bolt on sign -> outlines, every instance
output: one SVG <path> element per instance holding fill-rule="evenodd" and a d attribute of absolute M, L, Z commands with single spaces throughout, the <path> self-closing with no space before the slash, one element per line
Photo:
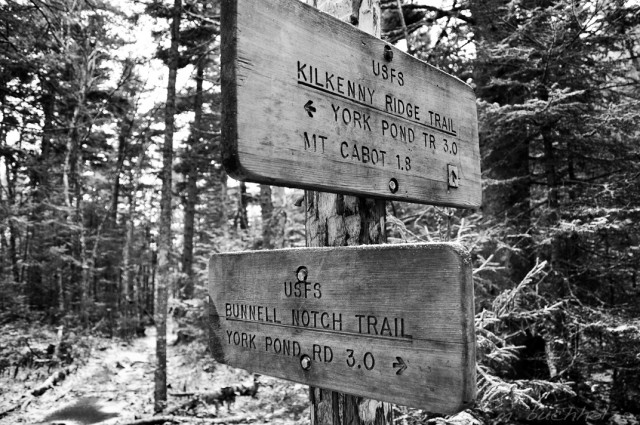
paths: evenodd
<path fill-rule="evenodd" d="M 209 272 L 210 349 L 217 361 L 254 372 L 347 393 L 443 413 L 453 413 L 471 406 L 476 394 L 473 288 L 470 257 L 459 244 L 436 244 L 387 245 L 332 248 L 306 248 L 217 254 L 211 257 Z"/>
<path fill-rule="evenodd" d="M 351 26 L 296 0 L 224 0 L 222 4 L 222 109 L 223 161 L 228 173 L 239 180 L 458 207 L 478 207 L 481 202 L 481 183 L 476 105 L 473 90 L 461 81 Z"/>

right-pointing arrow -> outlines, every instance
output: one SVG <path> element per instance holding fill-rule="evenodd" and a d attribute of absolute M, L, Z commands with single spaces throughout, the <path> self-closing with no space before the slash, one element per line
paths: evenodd
<path fill-rule="evenodd" d="M 448 186 L 451 188 L 457 188 L 459 185 L 459 179 L 457 166 L 456 166 L 449 164 L 447 165 L 448 171 Z"/>
<path fill-rule="evenodd" d="M 407 369 L 407 365 L 401 357 L 397 356 L 396 359 L 398 361 L 393 363 L 393 368 L 400 368 L 396 371 L 396 375 L 402 375 L 405 370 Z"/>

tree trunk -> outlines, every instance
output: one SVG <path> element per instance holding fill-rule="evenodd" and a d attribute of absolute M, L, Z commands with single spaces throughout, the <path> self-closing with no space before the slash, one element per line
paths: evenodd
<path fill-rule="evenodd" d="M 26 282 L 28 286 L 31 282 L 26 281 L 25 274 L 28 276 L 30 266 L 28 266 L 31 255 L 31 243 L 33 231 L 33 226 L 27 226 L 24 237 L 22 256 L 22 265 L 20 271 L 19 282 Z"/>
<path fill-rule="evenodd" d="M 274 233 L 273 235 L 274 239 L 272 243 L 274 247 L 280 249 L 285 247 L 287 243 L 287 209 L 282 207 L 288 204 L 286 192 L 284 187 L 275 187 L 271 187 L 272 191 L 272 198 L 274 205 L 280 208 L 276 216 L 271 219 L 274 227 Z"/>
<path fill-rule="evenodd" d="M 42 200 L 48 196 L 49 184 L 49 165 L 52 159 L 52 136 L 54 131 L 55 111 L 55 96 L 51 84 L 45 81 L 41 81 L 42 94 L 40 100 L 43 116 L 43 122 L 41 148 L 41 152 L 37 159 L 37 164 L 33 166 L 30 174 L 32 178 L 32 182 L 34 189 L 34 199 L 36 206 L 34 214 L 41 214 L 43 207 Z"/>
<path fill-rule="evenodd" d="M 125 304 L 131 300 L 131 294 L 133 278 L 131 267 L 131 258 L 134 230 L 134 222 L 133 218 L 135 213 L 136 197 L 135 191 L 134 190 L 129 198 L 129 212 L 126 227 L 125 239 L 123 249 L 123 255 L 122 266 L 123 276 L 121 290 L 121 304 Z"/>
<path fill-rule="evenodd" d="M 20 282 L 20 276 L 17 257 L 17 247 L 16 240 L 17 230 L 14 224 L 11 215 L 8 220 L 9 234 L 9 244 L 8 248 L 14 284 Z M 8 206 L 7 210 L 11 211 L 15 203 L 15 197 L 16 165 L 5 157 L 5 168 L 6 188 L 0 184 L 0 191 L 6 189 Z M 3 147 L 6 146 L 6 131 L 4 119 L 6 115 L 5 110 L 5 97 L 3 93 L 0 97 L 1 112 L 3 119 L 0 123 L 0 143 Z M 0 202 L 4 203 L 2 197 L 0 192 Z"/>
<path fill-rule="evenodd" d="M 204 57 L 198 63 L 196 67 L 196 92 L 194 102 L 194 119 L 189 140 L 190 144 L 187 148 L 187 152 L 185 160 L 190 165 L 187 172 L 186 197 L 184 208 L 184 225 L 183 242 L 182 271 L 188 276 L 183 291 L 183 296 L 190 299 L 193 295 L 194 284 L 193 267 L 193 253 L 194 227 L 196 211 L 196 205 L 198 201 L 198 195 L 197 180 L 200 169 L 197 165 L 200 161 L 194 156 L 198 154 L 198 147 L 201 142 L 202 130 L 203 84 L 205 64 Z"/>
<path fill-rule="evenodd" d="M 191 166 L 187 176 L 186 195 L 184 210 L 183 244 L 182 263 L 182 272 L 186 274 L 187 278 L 182 291 L 182 296 L 187 299 L 192 297 L 194 285 L 193 278 L 194 235 L 195 231 L 195 222 L 196 206 L 198 197 L 197 180 L 197 167 Z"/>
<path fill-rule="evenodd" d="M 378 244 L 386 242 L 385 227 L 385 201 L 308 191 L 305 194 L 306 224 L 306 244 L 310 247 L 355 245 L 366 244 Z M 310 395 L 312 403 L 311 421 L 312 425 L 381 424 L 392 424 L 392 408 L 388 403 L 377 402 L 319 388 L 310 388 Z M 365 404 L 378 403 L 375 407 L 375 422 L 368 422 L 361 416 L 359 407 Z"/>
<path fill-rule="evenodd" d="M 109 209 L 105 214 L 98 225 L 95 233 L 93 246 L 91 250 L 91 255 L 89 259 L 86 263 L 87 272 L 86 273 L 86 281 L 94 281 L 94 296 L 97 301 L 97 282 L 95 274 L 95 270 L 98 257 L 99 248 L 103 231 L 106 225 L 110 223 L 115 226 L 117 218 L 117 208 L 119 195 L 120 177 L 124 163 L 124 157 L 126 141 L 127 137 L 123 137 L 120 143 L 122 150 L 122 156 L 118 158 L 116 165 L 114 184 L 112 188 L 112 194 L 113 198 Z M 120 306 L 119 297 L 116 289 L 114 304 Z M 83 250 L 86 250 L 85 242 L 82 242 Z M 91 228 L 95 227 L 95 223 L 88 226 Z M 130 120 L 129 126 L 133 125 L 133 120 Z M 80 199 L 80 194 L 77 198 Z"/>
<path fill-rule="evenodd" d="M 87 231 L 84 218 L 84 206 L 82 194 L 82 187 L 81 181 L 83 156 L 80 144 L 80 138 L 76 128 L 80 125 L 79 112 L 80 105 L 78 105 L 74 114 L 72 129 L 72 135 L 69 147 L 76 152 L 69 156 L 75 159 L 74 165 L 70 167 L 70 176 L 72 177 L 67 186 L 69 190 L 67 193 L 69 206 L 71 206 L 73 198 L 70 191 L 70 181 L 72 183 L 75 200 L 75 224 L 79 230 L 78 231 L 79 254 L 81 269 L 80 294 L 80 314 L 83 323 L 86 327 L 88 324 L 89 299 L 91 295 L 91 287 L 86 235 Z M 84 99 L 84 94 L 80 99 Z"/>
<path fill-rule="evenodd" d="M 77 172 L 76 165 L 82 161 L 75 160 L 79 153 L 78 141 L 79 137 L 77 128 L 78 128 L 80 120 L 80 108 L 84 101 L 84 89 L 79 95 L 79 99 L 73 113 L 72 119 L 69 125 L 70 129 L 67 139 L 65 157 L 63 168 L 63 180 L 64 200 L 69 210 L 73 207 L 71 191 L 74 184 L 77 185 Z"/>
<path fill-rule="evenodd" d="M 238 187 L 239 194 L 238 195 L 238 205 L 236 215 L 234 225 L 237 230 L 239 224 L 240 229 L 244 230 L 248 229 L 248 220 L 247 213 L 248 197 L 246 189 L 246 183 L 241 181 Z"/>
<path fill-rule="evenodd" d="M 176 81 L 178 66 L 179 33 L 181 14 L 181 0 L 174 0 L 173 15 L 171 26 L 171 45 L 169 55 L 169 73 L 165 114 L 165 133 L 163 150 L 162 185 L 158 251 L 158 276 L 155 287 L 155 300 L 154 317 L 157 331 L 156 346 L 156 357 L 154 410 L 158 412 L 163 410 L 166 404 L 167 396 L 166 373 L 166 327 L 168 295 L 168 289 L 170 278 L 170 261 L 169 254 L 171 250 L 172 192 L 172 171 L 173 149 L 174 118 L 176 106 Z"/>
<path fill-rule="evenodd" d="M 75 98 L 76 103 L 69 124 L 63 168 L 63 185 L 64 201 L 67 208 L 65 215 L 69 224 L 74 225 L 78 230 L 78 255 L 81 269 L 80 290 L 80 315 L 83 325 L 87 325 L 88 302 L 90 291 L 86 243 L 86 231 L 84 221 L 84 209 L 82 195 L 81 181 L 83 160 L 80 128 L 83 123 L 83 109 L 85 105 L 87 91 L 90 86 L 91 74 L 88 57 L 84 56 L 78 65 L 77 75 L 79 90 Z M 75 214 L 71 211 L 75 208 Z"/>
<path fill-rule="evenodd" d="M 43 114 L 43 126 L 42 133 L 41 152 L 40 161 L 47 161 L 51 152 L 51 148 L 52 144 L 51 139 L 54 130 L 55 110 L 55 94 L 50 83 L 43 81 L 41 83 L 43 94 L 41 97 L 40 102 L 42 106 Z M 46 178 L 46 173 L 44 173 L 39 177 Z M 40 170 L 41 172 L 47 170 Z"/>
<path fill-rule="evenodd" d="M 559 205 L 557 189 L 557 179 L 555 163 L 555 158 L 553 144 L 553 139 L 549 129 L 543 127 L 542 132 L 545 156 L 544 159 L 547 184 L 548 207 L 553 210 L 553 214 L 555 215 Z"/>
<path fill-rule="evenodd" d="M 306 244 L 310 247 L 370 244 L 379 244 L 386 241 L 385 228 L 385 201 L 308 191 L 305 195 Z M 310 388 L 311 408 L 311 424 L 319 425 L 373 424 L 377 425 L 393 423 L 393 412 L 390 404 L 366 399 L 319 388 Z M 359 28 L 376 36 L 380 37 L 380 24 L 378 20 L 380 15 L 379 0 L 363 2 L 359 15 Z M 307 0 L 307 2 L 335 16 L 342 17 L 351 15 L 352 2 L 345 0 Z"/>
<path fill-rule="evenodd" d="M 222 167 L 212 167 L 209 177 L 209 182 L 210 188 L 207 192 L 211 195 L 207 199 L 207 215 L 203 216 L 204 220 L 203 229 L 213 230 L 216 238 L 227 237 L 229 229 L 227 218 L 228 211 L 227 210 L 227 175 Z M 204 243 L 212 243 L 211 237 L 212 232 L 202 231 L 199 234 L 199 239 Z"/>
<path fill-rule="evenodd" d="M 274 208 L 272 198 L 271 186 L 262 184 L 260 186 L 260 202 L 261 210 L 262 232 L 262 249 L 274 249 L 274 225 L 273 214 Z"/>
<path fill-rule="evenodd" d="M 75 177 L 76 180 L 74 189 L 76 201 L 75 221 L 79 229 L 79 236 L 78 234 L 80 252 L 81 276 L 80 288 L 81 290 L 80 304 L 82 323 L 88 327 L 89 300 L 92 295 L 91 262 L 87 247 L 87 229 L 85 225 L 84 206 L 82 194 L 80 176 L 82 172 L 82 155 L 77 139 L 73 144 L 78 147 L 76 157 L 76 164 L 75 169 L 77 173 Z"/>
<path fill-rule="evenodd" d="M 126 114 L 122 117 L 118 138 L 118 148 L 116 168 L 112 190 L 112 203 L 110 209 L 110 215 L 109 219 L 114 226 L 117 222 L 118 207 L 120 188 L 120 174 L 125 158 L 127 141 L 131 133 L 134 120 Z"/>
<path fill-rule="evenodd" d="M 123 249 L 123 264 L 122 268 L 124 276 L 122 287 L 121 301 L 125 303 L 133 301 L 136 314 L 139 312 L 138 305 L 138 296 L 132 297 L 132 291 L 134 286 L 133 277 L 133 272 L 131 263 L 132 249 L 135 225 L 134 220 L 136 205 L 137 193 L 140 186 L 140 180 L 142 172 L 142 167 L 144 160 L 146 151 L 149 145 L 149 140 L 147 135 L 145 135 L 145 141 L 137 160 L 136 167 L 132 175 L 132 187 L 129 202 L 129 212 L 126 224 L 126 230 L 125 241 Z"/>
<path fill-rule="evenodd" d="M 11 267 L 13 278 L 14 283 L 20 283 L 20 275 L 17 256 L 17 252 L 18 250 L 16 242 L 17 229 L 10 220 L 9 227 L 9 255 L 11 262 Z"/>

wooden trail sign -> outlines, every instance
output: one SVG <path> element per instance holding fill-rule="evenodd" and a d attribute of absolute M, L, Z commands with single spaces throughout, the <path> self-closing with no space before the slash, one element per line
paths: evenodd
<path fill-rule="evenodd" d="M 478 207 L 481 202 L 481 182 L 475 96 L 471 88 L 459 80 L 394 48 L 378 39 L 296 0 L 224 0 L 222 4 L 222 31 L 223 161 L 229 175 L 241 180 L 423 203 L 462 207 Z"/>
<path fill-rule="evenodd" d="M 458 244 L 418 244 L 367 246 L 332 248 L 308 248 L 216 254 L 210 260 L 210 347 L 217 361 L 259 373 L 352 394 L 443 413 L 452 413 L 471 406 L 476 393 L 473 289 L 470 258 Z"/>

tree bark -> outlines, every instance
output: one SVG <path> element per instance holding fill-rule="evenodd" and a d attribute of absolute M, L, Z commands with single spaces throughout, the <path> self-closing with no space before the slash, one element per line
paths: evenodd
<path fill-rule="evenodd" d="M 53 92 L 52 85 L 48 82 L 42 80 L 41 85 L 43 93 L 40 100 L 43 112 L 43 125 L 40 161 L 47 161 L 51 152 L 52 141 L 51 140 L 54 131 L 55 109 L 55 95 Z M 43 173 L 38 177 L 46 179 L 46 173 Z M 42 172 L 47 170 L 38 170 Z M 40 181 L 42 185 L 42 180 L 40 180 Z"/>
<path fill-rule="evenodd" d="M 134 230 L 134 222 L 133 218 L 135 213 L 136 196 L 136 192 L 133 190 L 129 198 L 129 213 L 126 224 L 126 231 L 123 249 L 123 254 L 122 267 L 123 275 L 121 291 L 121 304 L 127 303 L 131 298 L 131 291 L 133 280 L 133 274 L 131 268 L 131 258 Z"/>
<path fill-rule="evenodd" d="M 51 163 L 52 147 L 52 138 L 54 130 L 55 112 L 55 96 L 51 84 L 45 81 L 41 81 L 41 86 L 42 94 L 40 100 L 43 116 L 43 122 L 41 146 L 41 152 L 37 159 L 37 163 L 31 171 L 34 189 L 34 199 L 36 204 L 36 210 L 38 214 L 42 212 L 43 207 L 42 200 L 48 196 L 49 182 L 49 164 Z"/>
<path fill-rule="evenodd" d="M 165 129 L 163 150 L 162 184 L 158 249 L 158 276 L 155 286 L 155 296 L 154 317 L 157 331 L 156 344 L 156 360 L 154 402 L 154 410 L 158 412 L 164 409 L 167 398 L 166 373 L 166 328 L 168 293 L 170 277 L 171 225 L 172 217 L 172 171 L 173 149 L 174 118 L 176 106 L 176 81 L 178 66 L 179 33 L 181 14 L 181 0 L 174 0 L 173 13 L 171 28 L 171 45 L 169 55 L 169 72 L 165 113 Z"/>
<path fill-rule="evenodd" d="M 20 283 L 20 275 L 18 262 L 17 255 L 18 250 L 16 241 L 17 229 L 10 220 L 9 225 L 9 255 L 11 262 L 11 267 L 13 278 L 14 283 Z"/>
<path fill-rule="evenodd" d="M 228 200 L 227 193 L 227 176 L 224 170 L 221 166 L 212 167 L 209 177 L 208 175 L 210 189 L 207 192 L 211 195 L 206 198 L 208 215 L 203 216 L 203 231 L 199 232 L 199 240 L 206 244 L 212 242 L 212 232 L 208 231 L 204 231 L 204 227 L 210 230 L 214 230 L 216 237 L 227 237 L 229 229 L 227 218 L 227 204 Z"/>
<path fill-rule="evenodd" d="M 81 270 L 80 293 L 80 315 L 84 325 L 88 325 L 88 302 L 91 295 L 91 288 L 87 242 L 87 232 L 84 221 L 84 207 L 82 189 L 83 155 L 81 128 L 86 124 L 85 116 L 86 112 L 87 94 L 95 84 L 95 51 L 78 49 L 70 52 L 78 54 L 78 60 L 74 70 L 77 87 L 77 92 L 72 93 L 75 103 L 71 117 L 67 137 L 65 157 L 63 167 L 63 183 L 64 201 L 67 207 L 67 221 L 78 228 L 78 253 Z M 75 207 L 75 215 L 71 212 Z M 89 136 L 85 133 L 85 139 Z"/>
<path fill-rule="evenodd" d="M 237 230 L 239 224 L 240 229 L 244 230 L 248 229 L 248 218 L 247 213 L 248 197 L 245 182 L 241 181 L 238 187 L 239 194 L 238 195 L 238 203 L 235 222 L 233 223 Z"/>
<path fill-rule="evenodd" d="M 182 266 L 182 270 L 187 276 L 183 294 L 184 298 L 192 298 L 194 285 L 193 278 L 193 253 L 194 227 L 196 211 L 196 205 L 198 201 L 198 195 L 197 180 L 200 169 L 198 166 L 200 160 L 194 156 L 198 154 L 198 147 L 201 142 L 202 132 L 203 84 L 205 65 L 205 61 L 203 57 L 196 66 L 196 92 L 194 102 L 194 119 L 189 140 L 191 146 L 187 146 L 187 152 L 185 160 L 189 165 L 187 173 L 186 197 L 185 201 Z"/>
<path fill-rule="evenodd" d="M 273 214 L 274 208 L 272 198 L 271 186 L 262 184 L 260 186 L 260 202 L 261 210 L 262 232 L 262 249 L 274 249 L 274 225 Z"/>
<path fill-rule="evenodd" d="M 349 196 L 307 191 L 305 197 L 306 243 L 308 247 L 335 246 L 370 244 L 379 244 L 386 242 L 385 225 L 385 201 Z M 311 413 L 311 424 L 317 425 L 376 424 L 374 425 L 392 424 L 392 409 L 390 404 L 366 399 L 319 388 L 312 387 L 309 394 L 312 402 Z M 367 417 L 362 413 L 375 411 L 375 418 Z"/>
<path fill-rule="evenodd" d="M 557 187 L 557 179 L 555 163 L 555 157 L 553 143 L 553 139 L 549 128 L 542 128 L 542 134 L 545 157 L 544 157 L 546 180 L 547 180 L 548 207 L 553 210 L 554 215 L 559 205 Z"/>
<path fill-rule="evenodd" d="M 57 278 L 58 294 L 58 307 L 60 314 L 63 314 L 65 310 L 65 294 L 63 276 L 63 272 L 62 268 L 58 268 Z"/>
<path fill-rule="evenodd" d="M 126 230 L 125 241 L 123 249 L 123 266 L 122 266 L 124 277 L 122 286 L 121 301 L 126 302 L 133 301 L 136 314 L 139 312 L 139 300 L 137 290 L 132 299 L 132 293 L 134 286 L 132 265 L 131 264 L 132 249 L 135 227 L 134 220 L 136 205 L 137 193 L 139 189 L 142 172 L 142 167 L 144 160 L 146 151 L 149 145 L 149 137 L 145 134 L 145 141 L 138 157 L 135 170 L 132 174 L 131 193 L 129 200 L 129 212 L 126 224 Z"/>
<path fill-rule="evenodd" d="M 305 197 L 306 245 L 309 247 L 378 244 L 386 242 L 385 225 L 385 201 L 349 196 L 307 191 Z M 371 424 L 380 425 L 393 423 L 393 412 L 390 404 L 376 401 L 319 388 L 310 388 L 311 408 L 311 424 L 316 425 L 348 425 Z M 358 22 L 358 27 L 362 30 L 379 37 L 380 33 L 380 9 L 379 0 L 367 0 L 361 5 Z M 307 2 L 337 17 L 352 17 L 352 2 L 345 0 L 307 0 Z"/>
<path fill-rule="evenodd" d="M 110 215 L 109 219 L 114 226 L 117 222 L 118 208 L 117 208 L 119 200 L 120 188 L 120 178 L 121 170 L 123 166 L 125 158 L 127 142 L 131 133 L 134 121 L 126 112 L 121 121 L 118 139 L 118 147 L 116 167 L 116 172 L 114 177 L 114 181 L 112 189 L 112 203 L 110 209 Z"/>
<path fill-rule="evenodd" d="M 20 276 L 17 255 L 18 250 L 16 242 L 17 238 L 17 230 L 14 224 L 11 215 L 8 220 L 9 234 L 9 242 L 8 249 L 14 283 L 20 283 Z M 17 165 L 5 157 L 5 168 L 6 188 L 3 188 L 0 182 L 0 190 L 6 189 L 7 199 L 7 203 L 9 206 L 8 211 L 10 211 L 15 204 L 15 186 L 17 170 L 16 169 Z M 0 123 L 0 144 L 4 147 L 7 145 L 6 140 L 6 129 L 4 119 L 6 117 L 5 104 L 5 94 L 0 94 L 0 113 L 2 113 L 3 119 Z M 4 203 L 2 197 L 0 193 L 0 202 Z M 3 232 L 3 239 L 5 237 Z"/>
<path fill-rule="evenodd" d="M 75 200 L 75 224 L 79 228 L 78 235 L 80 263 L 81 267 L 80 298 L 80 314 L 84 325 L 88 326 L 88 320 L 89 300 L 91 296 L 91 290 L 90 269 L 87 245 L 86 229 L 85 225 L 81 178 L 82 173 L 83 157 L 79 134 L 77 128 L 80 124 L 81 120 L 79 114 L 80 105 L 84 105 L 85 93 L 84 88 L 81 101 L 74 112 L 74 118 L 72 122 L 72 136 L 70 139 L 71 149 L 75 150 L 75 154 L 70 157 L 75 159 L 75 165 L 70 168 L 72 177 Z M 73 198 L 69 192 L 67 192 L 69 206 L 71 206 Z"/>

